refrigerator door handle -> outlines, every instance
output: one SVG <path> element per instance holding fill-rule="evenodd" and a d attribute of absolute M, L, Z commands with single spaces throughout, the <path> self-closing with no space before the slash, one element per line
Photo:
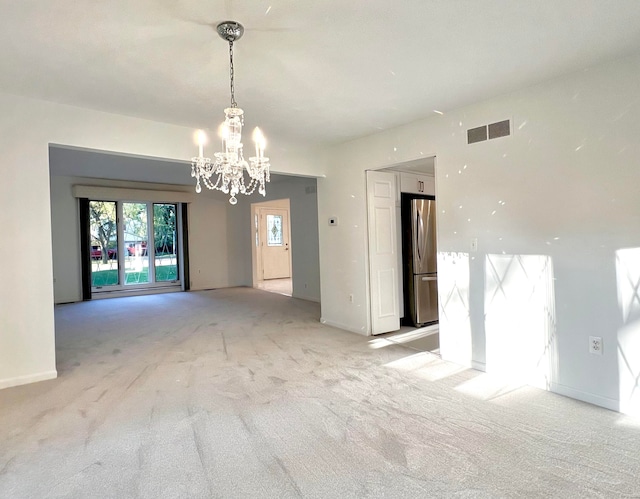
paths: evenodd
<path fill-rule="evenodd" d="M 415 241 L 416 247 L 416 252 L 418 267 L 420 269 L 422 268 L 424 255 L 424 222 L 422 216 L 422 212 L 420 209 L 416 209 L 416 229 L 415 227 L 416 235 Z"/>
<path fill-rule="evenodd" d="M 435 276 L 424 276 L 420 278 L 422 279 L 420 280 L 425 281 L 436 281 L 437 279 L 437 277 Z"/>

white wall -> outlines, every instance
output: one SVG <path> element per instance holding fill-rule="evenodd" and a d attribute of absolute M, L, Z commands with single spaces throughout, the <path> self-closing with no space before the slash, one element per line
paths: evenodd
<path fill-rule="evenodd" d="M 54 334 L 50 215 L 49 199 L 48 152 L 47 143 L 36 131 L 26 147 L 23 134 L 29 134 L 32 121 L 39 119 L 39 113 L 6 104 L 6 99 L 0 98 L 0 168 L 0 224 L 4 238 L 0 246 L 0 261 L 4 262 L 3 284 L 0 288 L 0 388 L 56 377 Z"/>
<path fill-rule="evenodd" d="M 617 273 L 640 278 L 627 253 L 619 257 L 622 248 L 640 248 L 640 206 L 636 189 L 640 182 L 640 94 L 636 91 L 640 75 L 640 58 L 634 57 L 594 68 L 429 119 L 341 145 L 334 150 L 328 177 L 319 181 L 320 254 L 323 319 L 353 331 L 369 332 L 366 244 L 365 170 L 392 165 L 424 156 L 437 155 L 436 175 L 440 255 L 441 349 L 443 357 L 491 371 L 509 372 L 520 352 L 512 346 L 525 343 L 540 353 L 536 359 L 522 358 L 530 370 L 520 374 L 536 380 L 534 384 L 611 408 L 628 407 L 639 400 L 632 381 L 640 372 L 640 350 L 624 346 L 637 344 L 640 303 Z M 466 129 L 508 118 L 512 119 L 513 136 L 467 146 Z M 599 357 L 588 353 L 588 336 L 602 336 L 605 354 Z M 330 216 L 339 216 L 340 225 L 330 228 L 324 221 Z M 471 238 L 478 238 L 478 252 L 469 253 Z M 526 313 L 519 318 L 514 309 Z M 352 292 L 354 304 L 347 302 Z"/>
<path fill-rule="evenodd" d="M 53 304 L 53 277 L 48 150 L 49 143 L 146 156 L 174 159 L 190 158 L 194 153 L 193 129 L 4 94 L 0 94 L 0 175 L 3 180 L 0 184 L 0 223 L 4 234 L 11 234 L 11 242 L 0 245 L 0 261 L 12 262 L 5 271 L 3 285 L 0 291 L 0 388 L 50 378 L 56 376 Z M 271 154 L 274 170 L 288 173 L 317 175 L 323 172 L 316 155 L 280 148 Z M 272 137 L 270 142 L 277 144 L 279 139 Z"/>
<path fill-rule="evenodd" d="M 55 304 L 82 301 L 82 281 L 81 270 L 79 216 L 78 202 L 72 193 L 72 185 L 76 183 L 89 184 L 83 180 L 64 176 L 52 176 L 50 180 L 52 240 L 54 294 Z"/>

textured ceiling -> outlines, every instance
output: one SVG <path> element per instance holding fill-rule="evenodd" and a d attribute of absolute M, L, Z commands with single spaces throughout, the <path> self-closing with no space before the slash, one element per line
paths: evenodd
<path fill-rule="evenodd" d="M 412 121 L 525 86 L 640 50 L 640 0 L 405 0 L 392 2 L 388 0 L 235 0 L 52 0 L 0 0 L 0 90 L 85 107 L 193 127 L 216 128 L 229 101 L 227 46 L 210 27 L 227 18 L 241 21 L 248 31 L 236 45 L 236 95 L 239 106 L 245 109 L 247 127 L 259 124 L 270 138 L 319 143 L 343 141 Z"/>

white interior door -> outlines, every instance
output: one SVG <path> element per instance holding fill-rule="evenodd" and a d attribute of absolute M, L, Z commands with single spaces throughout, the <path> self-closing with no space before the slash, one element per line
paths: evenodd
<path fill-rule="evenodd" d="M 367 171 L 368 234 L 369 238 L 369 259 L 372 335 L 398 330 L 400 325 L 398 275 L 400 270 L 398 266 L 398 246 L 396 209 L 398 198 L 395 173 L 386 172 Z"/>
<path fill-rule="evenodd" d="M 286 278 L 291 277 L 291 269 L 289 235 L 289 215 L 288 210 L 275 208 L 260 208 L 260 237 L 263 280 L 269 279 Z"/>

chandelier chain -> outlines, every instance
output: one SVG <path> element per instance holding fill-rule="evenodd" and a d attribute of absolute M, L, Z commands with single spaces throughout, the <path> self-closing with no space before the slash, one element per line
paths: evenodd
<path fill-rule="evenodd" d="M 229 42 L 230 70 L 230 81 L 231 103 L 231 107 L 236 109 L 237 105 L 235 99 L 234 75 L 233 51 L 233 42 L 231 39 Z"/>

